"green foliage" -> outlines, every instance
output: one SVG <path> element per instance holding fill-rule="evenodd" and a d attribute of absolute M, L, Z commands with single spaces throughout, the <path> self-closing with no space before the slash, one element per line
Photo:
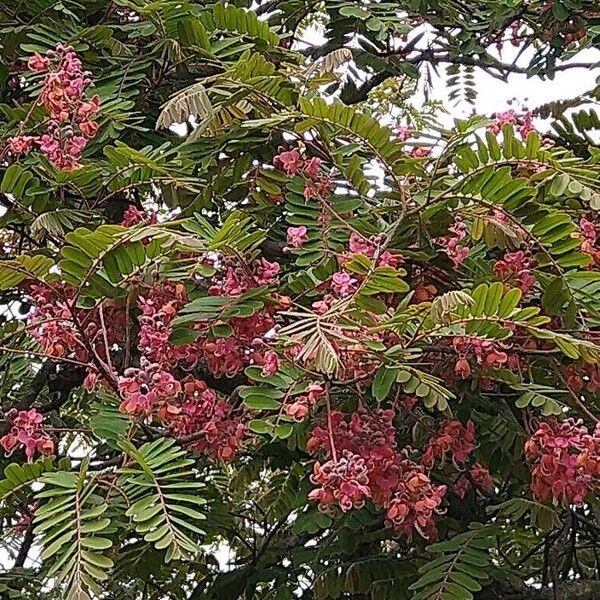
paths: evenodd
<path fill-rule="evenodd" d="M 494 132 L 495 120 L 477 115 L 442 127 L 448 102 L 462 108 L 476 99 L 478 73 L 505 80 L 515 73 L 545 81 L 583 61 L 600 43 L 596 1 L 464 2 L 449 0 L 352 1 L 31 0 L 0 4 L 0 305 L 0 439 L 10 455 L 0 460 L 0 524 L 6 561 L 0 574 L 0 597 L 23 600 L 151 600 L 341 598 L 377 600 L 467 600 L 571 593 L 570 585 L 598 584 L 598 530 L 595 486 L 583 506 L 537 501 L 524 445 L 542 421 L 581 418 L 590 432 L 600 413 L 598 386 L 599 250 L 583 219 L 595 223 L 600 203 L 598 88 L 535 109 L 532 115 L 550 119 L 552 136 L 532 131 L 522 140 L 523 121 Z M 378 415 L 378 409 L 394 411 L 392 432 L 374 432 L 368 471 L 388 460 L 384 439 L 397 461 L 376 475 L 380 483 L 415 493 L 421 484 L 447 487 L 436 521 L 440 541 L 432 544 L 414 526 L 412 539 L 388 526 L 390 504 L 371 495 L 347 510 L 336 495 L 326 511 L 309 497 L 321 468 L 340 458 L 330 450 L 332 413 Z M 75 170 L 59 170 L 36 144 L 21 155 L 10 146 L 13 137 L 43 135 L 49 123 L 41 92 L 44 76 L 26 66 L 30 54 L 55 48 L 57 42 L 73 46 L 101 99 L 97 135 L 89 139 Z M 473 421 L 477 439 L 467 459 L 424 462 L 425 450 L 448 420 Z M 43 414 L 42 431 L 53 441 L 56 455 L 25 464 L 22 439 L 12 440 L 15 419 L 21 410 Z M 519 251 L 526 256 L 530 285 L 497 265 Z M 244 443 L 227 462 L 213 459 L 218 443 L 239 434 Z M 513 62 L 497 51 L 496 44 L 514 34 L 522 43 Z M 433 73 L 447 75 L 445 101 L 429 101 Z M 170 396 L 153 397 L 156 371 L 176 381 Z M 134 416 L 122 404 L 130 392 L 142 406 Z M 54 291 L 48 305 L 35 297 L 40 285 Z M 290 227 L 307 229 L 301 243 L 290 243 Z M 190 378 L 204 382 L 209 390 L 184 390 Z M 492 487 L 477 479 L 480 467 L 489 470 Z M 39 431 L 32 425 L 23 437 L 35 445 Z M 95 322 L 101 307 L 115 322 Z M 404 481 L 414 462 L 421 476 Z M 324 42 L 309 44 L 316 30 Z M 319 426 L 328 441 L 314 439 Z M 265 365 L 267 351 L 278 357 Z"/>
<path fill-rule="evenodd" d="M 549 531 L 558 526 L 560 522 L 559 516 L 556 511 L 549 507 L 534 501 L 523 498 L 513 498 L 499 505 L 488 507 L 487 511 L 491 514 L 496 514 L 500 517 L 506 519 L 511 523 L 517 523 L 527 515 L 529 521 L 532 527 L 538 530 L 545 531 Z"/>
<path fill-rule="evenodd" d="M 394 598 L 401 600 L 407 600 L 412 596 L 407 588 L 407 583 L 414 575 L 411 567 L 393 558 L 376 555 L 363 557 L 359 560 L 342 566 L 324 570 L 317 578 L 315 582 L 315 597 L 325 599 L 329 598 L 333 599 L 342 597 L 346 594 L 362 594 L 368 598 L 388 600 Z"/>
<path fill-rule="evenodd" d="M 489 579 L 488 569 L 491 559 L 489 551 L 496 541 L 492 529 L 479 526 L 474 529 L 455 536 L 449 540 L 428 546 L 427 550 L 432 553 L 440 555 L 419 569 L 421 577 L 409 588 L 415 590 L 412 600 L 472 600 L 475 593 L 482 589 L 482 583 Z"/>
<path fill-rule="evenodd" d="M 69 600 L 87 600 L 100 592 L 99 583 L 109 578 L 108 572 L 113 566 L 113 561 L 106 555 L 113 543 L 107 535 L 111 520 L 105 516 L 108 506 L 98 492 L 98 487 L 93 477 L 88 477 L 86 460 L 81 465 L 79 473 L 60 471 L 44 475 L 40 480 L 45 488 L 36 497 L 44 502 L 36 511 L 34 533 L 43 536 L 43 549 L 40 555 L 41 560 L 51 562 L 52 566 L 46 575 L 53 578 L 67 590 L 65 597 Z"/>
<path fill-rule="evenodd" d="M 16 493 L 20 490 L 30 488 L 31 484 L 36 481 L 46 472 L 52 470 L 53 465 L 51 459 L 44 459 L 35 462 L 22 465 L 15 463 L 11 463 L 4 468 L 4 478 L 0 480 L 0 499 L 4 502 L 9 495 Z"/>
<path fill-rule="evenodd" d="M 131 443 L 121 442 L 122 446 L 134 463 L 119 469 L 123 479 L 122 484 L 132 503 L 125 514 L 132 519 L 136 532 L 143 536 L 144 541 L 152 543 L 157 550 L 165 550 L 165 561 L 177 560 L 194 555 L 199 551 L 196 542 L 189 534 L 202 536 L 204 532 L 195 524 L 206 516 L 196 509 L 207 501 L 199 495 L 198 490 L 204 487 L 202 483 L 189 479 L 194 474 L 190 467 L 195 463 L 191 458 L 186 458 L 187 453 L 175 445 L 172 439 L 160 439 L 154 442 L 145 444 L 137 450 Z"/>
<path fill-rule="evenodd" d="M 560 415 L 563 411 L 563 406 L 551 396 L 562 392 L 551 388 L 539 385 L 530 384 L 527 386 L 512 386 L 517 390 L 522 389 L 524 392 L 516 401 L 515 405 L 519 408 L 524 408 L 531 405 L 532 407 L 539 408 L 542 415 L 546 416 L 553 415 Z"/>

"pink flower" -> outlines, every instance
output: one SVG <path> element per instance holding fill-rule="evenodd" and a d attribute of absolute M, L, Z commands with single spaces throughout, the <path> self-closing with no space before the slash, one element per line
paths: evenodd
<path fill-rule="evenodd" d="M 83 387 L 89 392 L 93 392 L 96 387 L 98 379 L 98 374 L 95 370 L 89 369 L 83 383 Z"/>
<path fill-rule="evenodd" d="M 99 127 L 98 123 L 94 121 L 84 121 L 79 124 L 81 133 L 88 138 L 92 138 L 97 134 Z"/>
<path fill-rule="evenodd" d="M 335 447 L 338 457 L 340 452 L 347 452 L 363 460 L 367 470 L 369 495 L 377 506 L 385 506 L 389 501 L 399 480 L 399 466 L 402 459 L 396 448 L 396 430 L 392 423 L 395 413 L 391 410 L 378 409 L 372 412 L 362 411 L 353 413 L 349 421 L 344 420 L 343 414 L 335 410 L 331 414 L 332 436 L 325 427 L 314 427 L 307 444 L 308 451 L 314 453 L 321 449 L 325 451 L 327 458 L 332 460 Z M 301 397 L 304 403 L 305 398 Z"/>
<path fill-rule="evenodd" d="M 319 175 L 319 168 L 321 163 L 321 159 L 317 157 L 313 157 L 305 163 L 305 171 L 312 179 L 317 179 Z"/>
<path fill-rule="evenodd" d="M 29 58 L 28 63 L 28 68 L 31 70 L 41 72 L 47 70 L 49 65 L 49 59 L 40 55 L 39 53 L 35 52 L 33 56 Z"/>
<path fill-rule="evenodd" d="M 467 460 L 476 447 L 474 423 L 470 420 L 467 423 L 466 427 L 458 421 L 447 421 L 442 427 L 429 441 L 423 454 L 422 463 L 427 467 L 432 467 L 437 460 L 444 464 L 447 454 L 451 455 L 452 462 L 456 467 Z"/>
<path fill-rule="evenodd" d="M 89 101 L 85 101 L 81 103 L 77 110 L 77 117 L 85 121 L 98 112 L 100 104 L 100 98 L 98 95 L 94 95 Z"/>
<path fill-rule="evenodd" d="M 192 451 L 205 454 L 212 458 L 225 461 L 232 460 L 247 434 L 247 430 L 240 417 L 234 414 L 234 407 L 227 401 L 220 399 L 214 390 L 208 388 L 204 381 L 188 377 L 183 382 L 184 400 L 176 407 L 169 407 L 160 414 L 174 436 L 181 437 L 194 435 L 194 440 L 187 445 Z"/>
<path fill-rule="evenodd" d="M 270 262 L 264 258 L 262 258 L 256 261 L 255 273 L 254 277 L 258 286 L 273 284 L 276 280 L 281 268 L 278 262 Z"/>
<path fill-rule="evenodd" d="M 140 368 L 129 368 L 125 370 L 124 375 L 119 378 L 118 385 L 119 394 L 123 400 L 119 408 L 121 412 L 137 417 L 145 416 L 149 421 L 152 416 L 153 409 L 159 402 L 170 402 L 177 398 L 181 391 L 181 384 L 169 373 L 162 370 L 158 364 L 153 364 L 143 357 L 140 363 Z"/>
<path fill-rule="evenodd" d="M 313 383 L 308 386 L 308 399 L 311 404 L 315 404 L 318 400 L 324 393 L 325 391 L 322 385 Z"/>
<path fill-rule="evenodd" d="M 130 204 L 124 212 L 122 222 L 121 220 L 121 225 L 128 227 L 132 226 L 144 220 L 145 216 L 145 213 L 137 208 L 134 204 Z"/>
<path fill-rule="evenodd" d="M 593 244 L 596 242 L 597 237 L 597 233 L 595 225 L 590 221 L 588 219 L 582 218 L 579 223 L 581 231 L 584 237 Z"/>
<path fill-rule="evenodd" d="M 523 141 L 527 139 L 528 134 L 533 131 L 535 131 L 535 127 L 533 125 L 532 116 L 530 111 L 527 111 L 523 116 L 519 128 L 519 132 Z"/>
<path fill-rule="evenodd" d="M 489 492 L 493 487 L 494 483 L 492 478 L 488 469 L 477 463 L 471 467 L 470 472 L 472 478 L 476 486 L 480 489 L 485 492 Z"/>
<path fill-rule="evenodd" d="M 16 155 L 20 155 L 29 153 L 33 147 L 38 138 L 34 136 L 25 136 L 24 135 L 20 136 L 14 137 L 9 140 L 9 148 L 12 154 Z"/>
<path fill-rule="evenodd" d="M 55 137 L 51 136 L 47 134 L 43 134 L 39 139 L 39 143 L 41 151 L 45 154 L 51 157 L 52 156 L 59 151 L 60 147 L 59 140 Z"/>
<path fill-rule="evenodd" d="M 343 271 L 335 273 L 332 277 L 332 281 L 331 286 L 332 290 L 341 296 L 347 296 L 351 294 L 356 290 L 356 286 L 357 280 L 352 277 L 349 273 Z"/>
<path fill-rule="evenodd" d="M 466 237 L 466 225 L 461 221 L 456 221 L 453 225 L 448 228 L 449 232 L 455 235 L 451 236 L 447 236 L 434 239 L 433 241 L 443 246 L 443 250 L 448 256 L 452 262 L 454 267 L 457 268 L 461 265 L 469 254 L 469 250 L 468 246 L 462 246 L 461 243 Z"/>
<path fill-rule="evenodd" d="M 394 130 L 396 140 L 400 142 L 404 142 L 408 140 L 415 132 L 413 128 L 406 126 L 399 126 Z"/>
<path fill-rule="evenodd" d="M 21 446 L 24 450 L 28 462 L 32 462 L 34 456 L 36 451 L 44 455 L 52 454 L 54 450 L 54 442 L 44 430 L 42 424 L 45 417 L 34 409 L 26 411 L 17 411 L 14 409 L 8 413 L 8 420 L 12 426 L 8 433 L 0 438 L 0 444 L 8 455 L 12 453 L 17 447 Z"/>
<path fill-rule="evenodd" d="M 264 377 L 268 377 L 276 373 L 279 369 L 279 358 L 276 352 L 271 351 L 267 351 L 263 357 L 264 361 L 262 367 L 262 374 Z"/>
<path fill-rule="evenodd" d="M 551 496 L 554 504 L 566 506 L 570 504 L 582 505 L 588 493 L 599 490 L 600 476 L 600 432 L 598 426 L 591 435 L 581 420 L 567 419 L 561 422 L 555 420 L 540 423 L 539 428 L 525 445 L 525 455 L 532 465 L 532 481 L 531 488 L 535 497 L 542 501 Z"/>
<path fill-rule="evenodd" d="M 454 371 L 457 376 L 463 379 L 469 378 L 471 374 L 471 368 L 469 363 L 467 359 L 463 357 L 464 358 L 460 358 L 456 361 Z"/>
<path fill-rule="evenodd" d="M 274 163 L 281 166 L 284 171 L 289 175 L 294 175 L 298 173 L 302 165 L 302 161 L 301 156 L 298 150 L 294 149 L 293 150 L 281 152 L 281 153 L 274 157 Z"/>
<path fill-rule="evenodd" d="M 432 151 L 431 152 L 431 148 L 422 146 L 413 148 L 409 155 L 413 158 L 426 158 L 430 156 Z"/>
<path fill-rule="evenodd" d="M 402 255 L 395 255 L 386 250 L 381 255 L 378 262 L 378 266 L 389 266 L 395 268 L 402 263 L 403 259 Z"/>
<path fill-rule="evenodd" d="M 50 116 L 46 133 L 37 138 L 29 138 L 23 135 L 21 140 L 11 141 L 11 151 L 15 154 L 23 154 L 31 150 L 35 142 L 42 151 L 58 170 L 70 171 L 79 168 L 78 160 L 89 138 L 95 137 L 99 126 L 90 118 L 97 112 L 100 100 L 96 94 L 90 101 L 85 99 L 85 92 L 92 83 L 89 73 L 83 71 L 81 62 L 72 49 L 57 43 L 56 49 L 44 57 L 36 53 L 31 57 L 28 63 L 30 69 L 38 71 L 48 71 L 45 76 L 39 100 Z M 76 135 L 75 125 L 79 123 L 79 132 L 83 135 Z"/>
<path fill-rule="evenodd" d="M 323 314 L 327 312 L 331 307 L 331 305 L 336 301 L 335 297 L 330 294 L 326 294 L 321 300 L 316 301 L 312 303 L 312 308 L 319 314 Z"/>
<path fill-rule="evenodd" d="M 300 226 L 298 227 L 288 227 L 287 232 L 287 243 L 290 248 L 300 248 L 308 241 L 307 228 L 304 226 Z"/>
<path fill-rule="evenodd" d="M 354 254 L 361 254 L 368 257 L 372 257 L 375 251 L 375 247 L 372 243 L 361 236 L 357 232 L 352 232 L 349 242 L 349 247 L 350 251 Z"/>
<path fill-rule="evenodd" d="M 305 396 L 298 396 L 294 402 L 290 403 L 285 406 L 285 413 L 296 421 L 302 421 L 309 414 L 309 410 L 307 400 Z"/>
<path fill-rule="evenodd" d="M 497 261 L 494 267 L 494 273 L 499 277 L 501 281 L 512 283 L 517 287 L 526 295 L 536 283 L 536 279 L 531 270 L 533 263 L 528 254 L 522 251 L 517 251 L 510 253 L 506 253 L 501 260 Z"/>
<path fill-rule="evenodd" d="M 387 507 L 386 523 L 400 533 L 404 534 L 410 539 L 415 531 L 428 540 L 436 539 L 438 534 L 433 515 L 442 513 L 441 505 L 446 492 L 446 485 L 434 486 L 429 478 L 424 472 L 423 467 L 406 459 L 401 462 L 401 476 L 396 490 Z"/>
<path fill-rule="evenodd" d="M 517 125 L 517 116 L 514 110 L 511 109 L 504 112 L 500 112 L 496 113 L 496 121 L 486 127 L 492 132 L 492 133 L 496 135 L 501 132 L 503 124 Z"/>
<path fill-rule="evenodd" d="M 367 467 L 364 459 L 345 449 L 337 462 L 331 460 L 322 465 L 318 462 L 314 463 L 313 473 L 310 478 L 312 483 L 321 486 L 309 493 L 309 499 L 318 501 L 323 508 L 337 501 L 342 511 L 346 512 L 354 508 L 358 509 L 364 506 L 365 500 L 370 497 L 371 493 L 368 485 L 369 481 Z"/>
<path fill-rule="evenodd" d="M 83 150 L 87 144 L 87 139 L 82 136 L 72 136 L 69 141 L 69 150 L 72 157 L 78 158 Z"/>

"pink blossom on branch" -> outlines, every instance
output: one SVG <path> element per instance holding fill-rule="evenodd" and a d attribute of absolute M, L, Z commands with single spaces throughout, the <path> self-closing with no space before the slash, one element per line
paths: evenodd
<path fill-rule="evenodd" d="M 287 232 L 287 243 L 290 248 L 296 249 L 300 248 L 308 241 L 307 228 L 304 226 L 297 227 L 288 227 Z"/>
<path fill-rule="evenodd" d="M 47 52 L 45 57 L 35 53 L 28 63 L 30 69 L 45 73 L 42 89 L 38 101 L 43 105 L 49 116 L 46 126 L 46 133 L 36 136 L 22 134 L 10 140 L 8 149 L 15 156 L 26 154 L 36 146 L 60 170 L 73 170 L 80 167 L 79 160 L 88 140 L 96 136 L 99 126 L 92 118 L 98 111 L 101 99 L 96 95 L 89 100 L 85 96 L 86 91 L 92 84 L 90 73 L 83 70 L 81 61 L 72 48 L 58 44 L 54 50 Z M 23 122 L 21 128 L 27 123 Z"/>
<path fill-rule="evenodd" d="M 466 226 L 462 221 L 457 220 L 448 230 L 452 235 L 437 238 L 432 241 L 442 246 L 444 251 L 452 262 L 454 267 L 457 268 L 462 264 L 469 254 L 469 247 L 463 243 L 467 235 Z"/>
<path fill-rule="evenodd" d="M 350 275 L 349 273 L 341 271 L 333 274 L 331 282 L 331 287 L 333 291 L 343 297 L 352 294 L 356 289 L 357 280 Z"/>
<path fill-rule="evenodd" d="M 538 429 L 525 444 L 525 454 L 532 467 L 532 479 L 531 488 L 535 497 L 542 502 L 551 497 L 553 504 L 566 506 L 570 504 L 581 505 L 592 491 L 598 491 L 600 479 L 600 425 L 591 435 L 581 420 L 567 419 L 561 422 L 554 420 L 540 423 Z"/>
<path fill-rule="evenodd" d="M 459 466 L 467 461 L 474 450 L 476 446 L 475 435 L 475 425 L 470 419 L 465 426 L 457 420 L 452 421 L 447 421 L 435 435 L 431 437 L 424 451 L 422 461 L 425 466 L 429 467 L 433 467 L 436 462 L 443 464 L 449 456 L 451 461 L 455 466 Z"/>
<path fill-rule="evenodd" d="M 4 449 L 7 455 L 11 454 L 18 448 L 23 448 L 28 462 L 32 462 L 35 454 L 37 452 L 43 455 L 51 455 L 54 451 L 54 443 L 52 439 L 45 431 L 42 424 L 44 419 L 43 415 L 34 409 L 17 411 L 13 409 L 7 416 L 11 427 L 8 433 L 0 438 L 0 444 Z"/>

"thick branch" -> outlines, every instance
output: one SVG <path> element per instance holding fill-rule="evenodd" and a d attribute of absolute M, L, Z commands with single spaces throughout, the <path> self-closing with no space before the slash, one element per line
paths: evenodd
<path fill-rule="evenodd" d="M 20 549 L 14 564 L 13 568 L 19 568 L 23 567 L 29 552 L 34 540 L 33 527 L 34 529 L 33 521 L 28 524 Z"/>

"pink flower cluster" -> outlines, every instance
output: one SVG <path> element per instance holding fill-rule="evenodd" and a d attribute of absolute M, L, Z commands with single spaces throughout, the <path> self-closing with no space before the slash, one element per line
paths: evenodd
<path fill-rule="evenodd" d="M 460 421 L 450 420 L 443 424 L 439 431 L 430 439 L 424 451 L 422 461 L 423 465 L 430 468 L 437 462 L 443 465 L 449 456 L 452 463 L 457 468 L 463 465 L 469 458 L 476 446 L 475 433 L 475 425 L 470 419 L 465 427 Z"/>
<path fill-rule="evenodd" d="M 73 313 L 75 309 L 70 304 L 68 298 L 70 290 L 65 289 L 65 298 L 61 298 L 54 290 L 49 287 L 36 284 L 30 284 L 28 294 L 32 307 L 28 317 L 29 334 L 41 345 L 47 355 L 53 357 L 73 357 L 83 362 L 88 359 L 88 352 L 73 322 Z"/>
<path fill-rule="evenodd" d="M 580 420 L 567 419 L 563 421 L 542 422 L 535 433 L 525 444 L 525 456 L 532 466 L 532 481 L 531 488 L 536 499 L 544 501 L 551 497 L 554 505 L 566 505 L 570 504 L 581 505 L 589 493 L 599 489 L 600 477 L 600 428 L 599 424 L 592 435 Z"/>
<path fill-rule="evenodd" d="M 160 406 L 175 403 L 181 390 L 181 384 L 168 372 L 162 369 L 158 363 L 151 363 L 143 356 L 140 361 L 140 368 L 131 367 L 126 369 L 118 381 L 118 388 L 122 401 L 119 408 L 121 412 L 137 418 L 143 417 L 150 422 L 155 409 Z"/>
<path fill-rule="evenodd" d="M 423 146 L 417 146 L 412 149 L 409 154 L 410 157 L 419 159 L 422 158 L 428 158 L 431 154 L 433 150 L 429 147 Z"/>
<path fill-rule="evenodd" d="M 262 368 L 261 373 L 263 377 L 268 377 L 274 375 L 279 369 L 280 365 L 279 356 L 276 352 L 272 351 L 267 351 L 260 359 L 259 363 Z"/>
<path fill-rule="evenodd" d="M 386 237 L 382 235 L 369 238 L 361 236 L 357 232 L 353 232 L 350 237 L 349 244 L 349 252 L 338 257 L 338 262 L 340 267 L 344 267 L 353 257 L 359 255 L 374 259 L 377 258 L 377 267 L 387 266 L 396 268 L 403 260 L 402 256 L 393 254 L 386 250 L 378 256 L 378 247 L 386 241 Z M 333 292 L 342 297 L 351 296 L 357 289 L 362 277 L 355 277 L 346 271 L 341 270 L 332 275 L 330 285 Z"/>
<path fill-rule="evenodd" d="M 461 221 L 457 220 L 448 230 L 452 235 L 436 238 L 433 241 L 441 246 L 443 250 L 451 260 L 454 267 L 459 268 L 469 254 L 469 247 L 463 243 L 467 235 L 466 225 Z"/>
<path fill-rule="evenodd" d="M 531 131 L 535 131 L 535 127 L 533 126 L 532 115 L 530 111 L 525 109 L 524 110 L 523 114 L 519 115 L 512 109 L 506 111 L 495 113 L 496 121 L 486 127 L 495 135 L 499 134 L 502 130 L 502 127 L 506 124 L 518 127 L 519 132 L 522 139 L 524 142 L 526 140 L 528 135 Z"/>
<path fill-rule="evenodd" d="M 154 285 L 148 291 L 145 297 L 140 295 L 138 299 L 138 307 L 140 308 L 138 348 L 149 361 L 171 368 L 182 360 L 189 366 L 195 365 L 198 358 L 198 351 L 195 344 L 174 345 L 169 341 L 172 331 L 172 321 L 187 301 L 187 294 L 183 285 L 165 281 Z"/>
<path fill-rule="evenodd" d="M 411 539 L 414 530 L 427 540 L 437 539 L 438 533 L 433 515 L 444 513 L 441 507 L 447 489 L 445 485 L 434 486 L 423 467 L 405 458 L 400 465 L 399 481 L 393 496 L 388 504 L 386 514 L 386 524 L 399 533 Z"/>
<path fill-rule="evenodd" d="M 406 141 L 415 134 L 415 129 L 409 126 L 402 125 L 395 128 L 394 132 L 395 138 L 398 142 L 404 142 Z"/>
<path fill-rule="evenodd" d="M 54 290 L 48 286 L 31 283 L 27 288 L 28 296 L 33 308 L 28 316 L 28 332 L 42 347 L 48 356 L 60 358 L 65 357 L 73 358 L 82 362 L 88 362 L 90 358 L 89 346 L 93 347 L 99 355 L 106 357 L 106 340 L 110 345 L 123 342 L 125 319 L 124 311 L 109 303 L 102 307 L 106 328 L 101 325 L 100 309 L 96 308 L 88 310 L 75 308 L 71 299 L 74 295 L 74 289 L 66 285 Z"/>
<path fill-rule="evenodd" d="M 281 296 L 281 304 L 269 304 L 253 313 L 249 318 L 231 318 L 228 323 L 233 333 L 227 337 L 203 337 L 198 340 L 199 351 L 207 365 L 209 372 L 216 376 L 233 376 L 243 370 L 245 366 L 252 364 L 265 365 L 264 353 L 268 351 L 263 337 L 272 331 L 275 325 L 274 313 L 284 307 L 289 299 Z M 213 277 L 209 291 L 210 295 L 235 297 L 257 287 L 275 283 L 280 270 L 279 264 L 262 258 L 254 262 L 251 269 L 238 265 L 227 259 L 224 268 L 224 275 Z"/>
<path fill-rule="evenodd" d="M 358 280 L 348 273 L 344 271 L 333 273 L 331 280 L 331 289 L 337 294 L 342 297 L 350 296 L 352 294 L 356 291 Z"/>
<path fill-rule="evenodd" d="M 273 307 L 269 307 L 256 312 L 248 318 L 233 318 L 228 321 L 233 333 L 229 337 L 205 338 L 200 342 L 200 351 L 210 373 L 218 377 L 223 376 L 231 377 L 240 372 L 247 366 L 251 364 L 264 365 L 263 353 L 267 351 L 263 337 L 273 329 L 275 322 L 271 313 Z"/>
<path fill-rule="evenodd" d="M 159 413 L 169 428 L 172 434 L 179 438 L 194 437 L 186 445 L 193 451 L 205 454 L 212 458 L 225 461 L 233 459 L 237 451 L 243 442 L 247 434 L 247 429 L 240 416 L 235 416 L 233 406 L 227 401 L 220 399 L 214 391 L 206 386 L 205 382 L 189 377 L 183 381 L 183 391 L 184 397 L 181 403 L 175 407 L 171 406 Z"/>
<path fill-rule="evenodd" d="M 306 446 L 311 453 L 323 450 L 327 459 L 326 464 L 316 463 L 311 481 L 318 487 L 310 493 L 309 498 L 318 501 L 321 509 L 326 510 L 335 503 L 344 511 L 361 507 L 367 499 L 371 499 L 375 506 L 386 509 L 388 525 L 410 537 L 415 530 L 428 539 L 435 537 L 436 531 L 433 515 L 440 512 L 440 506 L 446 490 L 445 486 L 433 486 L 423 467 L 408 460 L 397 450 L 396 430 L 393 424 L 394 410 L 377 409 L 374 413 L 363 410 L 353 413 L 348 422 L 342 413 L 334 411 L 330 414 L 328 427 L 315 427 Z"/>
<path fill-rule="evenodd" d="M 533 262 L 528 254 L 522 251 L 506 253 L 494 266 L 494 272 L 503 283 L 508 287 L 512 286 L 520 289 L 523 294 L 527 294 L 536 283 L 536 279 L 531 270 Z"/>
<path fill-rule="evenodd" d="M 487 468 L 479 464 L 475 464 L 469 469 L 470 479 L 462 474 L 452 488 L 452 490 L 459 498 L 463 499 L 472 486 L 471 481 L 472 480 L 476 488 L 485 492 L 489 492 L 493 487 L 493 480 Z"/>
<path fill-rule="evenodd" d="M 589 219 L 582 218 L 579 223 L 581 232 L 582 243 L 581 244 L 581 251 L 590 255 L 593 259 L 594 264 L 600 264 L 600 249 L 597 245 L 597 240 L 598 234 L 595 224 L 588 220 Z"/>
<path fill-rule="evenodd" d="M 381 234 L 370 238 L 363 237 L 356 232 L 352 232 L 349 241 L 349 256 L 338 257 L 341 267 L 354 256 L 358 254 L 370 258 L 374 258 L 377 254 L 378 246 L 387 241 L 386 236 Z M 396 267 L 403 262 L 403 257 L 385 250 L 378 257 L 377 266 L 385 266 Z"/>
<path fill-rule="evenodd" d="M 453 346 L 458 355 L 458 358 L 455 364 L 455 374 L 464 379 L 470 377 L 471 373 L 471 366 L 468 359 L 469 355 L 474 356 L 475 360 L 478 365 L 495 368 L 499 368 L 505 365 L 510 366 L 515 366 L 518 362 L 518 356 L 509 355 L 505 352 L 498 349 L 496 343 L 486 339 L 468 336 L 455 336 L 453 339 Z"/>
<path fill-rule="evenodd" d="M 284 250 L 288 251 L 291 249 L 298 249 L 302 247 L 308 240 L 307 229 L 305 226 L 300 226 L 298 227 L 288 227 L 287 232 L 287 246 Z"/>
<path fill-rule="evenodd" d="M 39 100 L 45 108 L 49 115 L 46 132 L 40 136 L 20 135 L 11 139 L 9 143 L 9 150 L 15 155 L 27 154 L 36 145 L 59 170 L 73 170 L 79 168 L 79 160 L 82 152 L 89 140 L 97 134 L 98 124 L 92 118 L 99 111 L 100 99 L 97 95 L 88 100 L 85 96 L 85 92 L 92 84 L 90 73 L 82 70 L 82 64 L 72 48 L 58 44 L 55 49 L 47 52 L 45 56 L 35 53 L 28 63 L 30 69 L 40 72 L 46 72 Z"/>
<path fill-rule="evenodd" d="M 378 409 L 372 413 L 364 411 L 352 413 L 349 423 L 344 420 L 344 415 L 338 411 L 333 411 L 330 416 L 334 449 L 331 444 L 331 439 L 327 428 L 315 427 L 307 444 L 309 452 L 314 453 L 320 449 L 324 450 L 327 457 L 332 459 L 334 452 L 346 450 L 362 458 L 367 466 L 370 491 L 369 495 L 377 505 L 385 505 L 398 481 L 398 465 L 401 457 L 397 451 L 395 438 L 396 430 L 393 425 L 394 411 Z"/>
<path fill-rule="evenodd" d="M 565 374 L 566 380 L 569 386 L 573 391 L 578 392 L 585 390 L 590 393 L 596 393 L 600 391 L 600 367 L 596 364 L 583 363 L 582 365 L 574 366 L 570 366 L 565 369 Z"/>
<path fill-rule="evenodd" d="M 139 209 L 131 203 L 124 212 L 121 224 L 126 227 L 130 227 L 146 220 L 151 224 L 157 224 L 157 214 L 154 212 L 147 213 Z"/>
<path fill-rule="evenodd" d="M 282 151 L 273 158 L 273 165 L 277 168 L 283 171 L 288 175 L 301 175 L 305 178 L 304 192 L 304 196 L 306 200 L 313 198 L 322 198 L 329 194 L 331 186 L 331 180 L 327 177 L 321 174 L 321 161 L 318 157 L 304 158 L 298 149 L 294 149 L 286 151 Z"/>
<path fill-rule="evenodd" d="M 522 30 L 523 22 L 519 20 L 511 22 L 510 26 L 504 29 L 493 32 L 487 37 L 487 44 L 495 43 L 498 50 L 502 50 L 506 40 L 502 38 L 504 34 L 508 29 L 509 31 L 508 39 L 513 46 L 518 47 L 520 46 L 523 40 L 523 35 Z"/>
<path fill-rule="evenodd" d="M 23 448 L 28 462 L 32 462 L 35 453 L 38 452 L 43 455 L 51 455 L 54 451 L 54 443 L 51 437 L 45 432 L 42 424 L 44 419 L 43 415 L 34 409 L 18 411 L 12 409 L 7 415 L 7 420 L 11 425 L 9 432 L 0 438 L 0 444 L 4 449 L 8 456 L 18 448 Z"/>
<path fill-rule="evenodd" d="M 318 486 L 308 494 L 309 499 L 318 501 L 320 509 L 324 510 L 335 502 L 344 512 L 354 509 L 358 509 L 363 507 L 367 498 L 371 497 L 368 469 L 364 459 L 348 450 L 344 449 L 341 456 L 337 461 L 329 460 L 322 465 L 318 461 L 314 463 L 313 472 L 310 478 L 311 482 Z"/>
<path fill-rule="evenodd" d="M 311 383 L 305 393 L 294 397 L 292 402 L 287 403 L 285 406 L 285 413 L 297 421 L 302 421 L 309 413 L 309 409 L 314 406 L 324 393 L 324 389 L 319 383 Z"/>
<path fill-rule="evenodd" d="M 257 259 L 250 268 L 226 258 L 224 261 L 224 274 L 214 276 L 208 291 L 211 295 L 218 296 L 239 296 L 252 289 L 258 287 L 277 283 L 277 277 L 281 269 L 280 265 L 276 261 L 270 262 L 264 258 Z"/>

